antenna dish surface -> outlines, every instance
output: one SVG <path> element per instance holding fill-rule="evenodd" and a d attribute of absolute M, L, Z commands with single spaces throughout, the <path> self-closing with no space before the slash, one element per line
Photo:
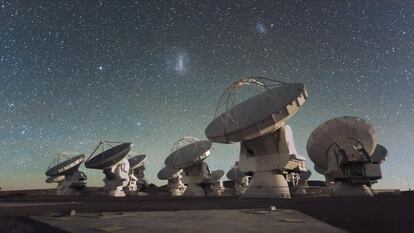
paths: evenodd
<path fill-rule="evenodd" d="M 225 172 L 222 170 L 215 170 L 211 172 L 210 177 L 211 178 L 213 182 L 217 182 L 218 181 L 224 176 Z"/>
<path fill-rule="evenodd" d="M 227 173 L 226 175 L 228 179 L 234 181 L 238 180 L 243 177 L 245 176 L 245 172 L 242 172 L 239 167 L 235 166 L 233 166 Z"/>
<path fill-rule="evenodd" d="M 179 170 L 169 167 L 164 167 L 158 172 L 157 177 L 161 180 L 167 180 L 169 179 L 178 177 L 181 173 L 182 171 L 180 168 Z"/>
<path fill-rule="evenodd" d="M 328 170 L 328 155 L 331 149 L 337 148 L 342 149 L 347 147 L 364 149 L 369 157 L 371 157 L 377 145 L 377 142 L 375 130 L 368 122 L 359 118 L 346 116 L 331 119 L 323 123 L 312 132 L 307 143 L 307 147 L 308 155 L 315 164 L 318 167 L 322 170 Z"/>
<path fill-rule="evenodd" d="M 314 166 L 314 170 L 320 174 L 325 175 L 327 171 L 319 167 L 315 164 Z"/>
<path fill-rule="evenodd" d="M 388 150 L 383 146 L 379 144 L 378 143 L 372 155 L 372 162 L 376 163 L 380 163 L 384 161 L 386 158 L 388 154 Z"/>
<path fill-rule="evenodd" d="M 77 154 L 74 156 L 67 152 L 65 153 L 60 153 L 50 164 L 45 174 L 47 176 L 53 177 L 71 174 L 74 171 L 78 169 L 78 168 L 85 159 L 85 155 L 83 154 Z"/>
<path fill-rule="evenodd" d="M 137 155 L 133 156 L 128 159 L 130 166 L 130 170 L 133 170 L 142 166 L 143 166 L 145 161 L 147 157 L 147 155 L 143 154 L 139 155 Z"/>
<path fill-rule="evenodd" d="M 239 89 L 246 84 L 251 84 L 261 87 L 262 92 L 235 105 L 231 106 L 227 103 L 225 112 L 220 115 L 215 117 L 211 123 L 207 127 L 205 131 L 206 136 L 213 142 L 226 143 L 238 142 L 252 139 L 276 130 L 281 127 L 284 123 L 300 109 L 307 98 L 307 93 L 303 83 L 285 83 L 272 80 L 273 84 L 267 85 L 263 84 L 260 79 L 249 78 L 236 81 L 223 93 L 222 97 L 231 96 L 235 89 Z M 219 105 L 221 104 L 222 100 L 220 100 Z"/>
<path fill-rule="evenodd" d="M 88 160 L 85 163 L 85 167 L 95 169 L 104 169 L 112 166 L 116 164 L 125 158 L 128 154 L 131 149 L 132 145 L 132 143 L 123 143 L 104 151 Z"/>
<path fill-rule="evenodd" d="M 205 159 L 210 155 L 210 151 L 212 148 L 212 142 L 205 140 L 201 141 L 196 141 L 189 144 L 186 144 L 181 147 L 179 147 L 168 156 L 165 161 L 165 165 L 172 168 L 177 169 L 182 169 L 193 165 L 201 162 Z M 173 145 L 173 149 L 175 149 L 174 147 Z"/>

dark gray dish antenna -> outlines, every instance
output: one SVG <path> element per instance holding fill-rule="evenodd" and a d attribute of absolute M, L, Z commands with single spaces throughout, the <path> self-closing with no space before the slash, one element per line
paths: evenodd
<path fill-rule="evenodd" d="M 240 179 L 244 177 L 245 175 L 246 177 L 246 173 L 241 171 L 239 167 L 237 166 L 233 166 L 227 173 L 226 175 L 229 180 L 235 181 Z"/>
<path fill-rule="evenodd" d="M 85 155 L 83 154 L 79 154 L 72 157 L 71 156 L 66 154 L 67 153 L 62 153 L 57 156 L 55 160 L 52 161 L 47 170 L 45 173 L 46 176 L 54 177 L 59 176 L 72 174 L 82 163 L 85 159 Z"/>
<path fill-rule="evenodd" d="M 217 182 L 218 181 L 224 176 L 225 172 L 222 170 L 215 170 L 211 172 L 210 177 L 211 178 L 213 182 Z"/>
<path fill-rule="evenodd" d="M 179 176 L 181 171 L 183 170 L 179 169 L 179 170 L 169 167 L 164 167 L 158 172 L 157 177 L 161 180 L 169 180 L 167 179 L 175 178 Z"/>
<path fill-rule="evenodd" d="M 85 161 L 85 167 L 93 169 L 105 169 L 110 167 L 118 163 L 125 158 L 126 158 L 132 146 L 132 143 L 126 142 L 117 142 L 105 141 L 101 141 L 89 157 L 87 161 Z M 93 156 L 99 149 L 103 150 L 98 155 Z M 119 143 L 119 145 L 113 146 L 111 145 Z M 109 147 L 109 149 L 105 149 L 105 147 Z"/>
<path fill-rule="evenodd" d="M 188 144 L 184 144 L 180 147 L 173 146 L 174 151 L 166 158 L 165 163 L 166 166 L 176 169 L 182 169 L 193 165 L 201 162 L 208 157 L 212 148 L 212 142 L 205 140 L 203 141 L 193 141 Z M 178 142 L 181 140 L 177 141 Z"/>
<path fill-rule="evenodd" d="M 142 166 L 143 166 L 145 161 L 147 157 L 147 155 L 143 154 L 139 155 L 137 155 L 133 156 L 128 159 L 130 166 L 130 170 L 133 170 Z"/>

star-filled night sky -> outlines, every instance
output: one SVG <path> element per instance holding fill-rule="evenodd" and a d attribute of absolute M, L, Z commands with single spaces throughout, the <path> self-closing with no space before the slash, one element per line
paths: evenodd
<path fill-rule="evenodd" d="M 146 175 L 150 182 L 162 184 L 155 176 L 175 141 L 186 134 L 205 140 L 204 129 L 213 118 L 215 108 L 221 94 L 234 80 L 248 76 L 262 76 L 287 82 L 302 82 L 308 87 L 309 99 L 301 111 L 290 120 L 299 152 L 306 156 L 306 142 L 312 130 L 328 119 L 343 115 L 358 116 L 371 122 L 377 130 L 379 141 L 389 149 L 389 157 L 382 166 L 384 178 L 374 187 L 407 189 L 409 183 L 414 184 L 414 30 L 414 1 L 373 0 L 369 1 L 205 1 L 123 1 L 0 1 L 0 186 L 4 189 L 54 187 L 44 183 L 44 173 L 50 161 L 61 151 L 77 151 L 89 155 L 99 140 L 131 141 L 135 144 L 134 151 L 148 154 Z M 239 145 L 215 145 L 211 157 L 206 160 L 212 169 L 228 169 L 238 159 Z M 103 173 L 99 171 L 82 168 L 88 174 L 88 186 L 102 186 Z M 313 179 L 323 178 L 314 172 Z M 310 160 L 307 166 L 313 170 L 313 164 Z"/>

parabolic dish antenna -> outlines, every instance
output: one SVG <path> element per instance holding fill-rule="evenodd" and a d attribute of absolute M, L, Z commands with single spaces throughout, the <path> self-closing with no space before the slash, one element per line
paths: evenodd
<path fill-rule="evenodd" d="M 238 166 L 239 162 L 236 162 L 235 165 L 230 168 L 226 175 L 229 180 L 233 182 L 234 182 L 233 190 L 233 194 L 237 195 L 241 195 L 244 194 L 249 184 L 249 176 L 247 176 L 246 172 L 241 171 L 239 167 Z"/>
<path fill-rule="evenodd" d="M 145 154 L 140 154 L 142 155 L 136 155 L 132 156 L 128 159 L 130 166 L 130 170 L 133 170 L 142 166 L 143 166 L 145 161 L 147 157 Z"/>
<path fill-rule="evenodd" d="M 200 141 L 197 139 L 190 137 L 186 137 L 179 140 L 173 146 L 171 154 L 166 158 L 165 162 L 165 166 L 177 169 L 182 169 L 191 166 L 195 164 L 200 163 L 210 155 L 210 151 L 212 148 L 212 142 L 206 140 Z"/>
<path fill-rule="evenodd" d="M 128 142 L 126 143 L 122 143 L 118 145 L 114 146 L 110 145 L 117 142 L 101 141 L 98 145 L 96 149 L 92 153 L 89 158 L 85 163 L 85 167 L 93 169 L 103 169 L 108 168 L 118 163 L 124 159 L 128 154 L 131 149 L 132 145 L 133 144 Z M 101 152 L 93 157 L 92 156 L 95 152 L 99 150 L 101 148 L 102 152 Z M 105 149 L 105 145 L 109 146 L 110 148 L 106 150 Z"/>
<path fill-rule="evenodd" d="M 213 182 L 217 182 L 224 176 L 225 172 L 222 170 L 215 170 L 211 172 L 210 177 Z"/>
<path fill-rule="evenodd" d="M 242 172 L 237 166 L 233 166 L 227 173 L 226 175 L 229 180 L 236 181 L 246 176 L 245 172 Z"/>
<path fill-rule="evenodd" d="M 251 77 L 240 79 L 232 83 L 221 96 L 216 109 L 215 117 L 205 130 L 206 137 L 213 142 L 222 143 L 229 143 L 240 142 L 240 150 L 239 169 L 244 172 L 254 172 L 250 182 L 243 197 L 262 198 L 270 198 L 275 197 L 290 198 L 290 193 L 287 181 L 288 177 L 296 180 L 299 176 L 297 173 L 305 169 L 304 158 L 297 153 L 294 143 L 292 129 L 286 124 L 287 120 L 300 110 L 308 96 L 305 87 L 302 83 L 287 83 L 260 77 Z M 242 95 L 253 88 L 253 92 L 248 93 L 248 97 Z"/>
<path fill-rule="evenodd" d="M 385 160 L 387 153 L 386 148 L 377 144 L 377 139 L 375 130 L 367 121 L 354 117 L 344 116 L 331 119 L 323 123 L 312 132 L 308 140 L 307 147 L 308 155 L 315 164 L 315 167 L 318 172 L 324 174 L 327 180 L 334 181 L 334 189 L 335 195 L 350 196 L 372 196 L 373 194 L 370 188 L 372 184 L 377 182 L 378 179 L 382 178 L 380 163 Z"/>
<path fill-rule="evenodd" d="M 132 143 L 128 142 L 101 141 L 85 162 L 85 167 L 94 169 L 98 169 L 102 170 L 105 175 L 104 184 L 104 189 L 108 195 L 116 197 L 124 197 L 125 195 L 124 188 L 129 184 L 130 180 L 130 165 L 127 157 L 132 147 Z M 98 152 L 97 156 L 94 154 Z"/>
<path fill-rule="evenodd" d="M 58 154 L 55 159 L 53 159 L 44 175 L 48 176 L 45 183 L 58 183 L 56 191 L 57 195 L 79 195 L 80 190 L 86 187 L 86 183 L 84 182 L 87 178 L 86 175 L 78 170 L 79 167 L 85 159 L 85 155 L 80 153 L 72 152 L 64 152 Z"/>
<path fill-rule="evenodd" d="M 157 177 L 161 180 L 167 180 L 169 179 L 179 177 L 182 172 L 182 170 L 180 168 L 179 170 L 172 168 L 168 167 L 164 167 L 158 172 Z"/>
<path fill-rule="evenodd" d="M 307 148 L 308 154 L 312 161 L 320 168 L 324 170 L 328 170 L 328 155 L 331 150 L 338 149 L 338 145 L 340 149 L 351 148 L 358 148 L 366 150 L 366 155 L 370 157 L 373 153 L 377 145 L 377 140 L 375 130 L 367 121 L 354 117 L 346 116 L 344 117 L 339 117 L 328 120 L 314 130 L 309 137 L 307 144 Z M 360 155 L 353 153 L 348 155 L 348 160 L 360 161 L 365 160 Z"/>
<path fill-rule="evenodd" d="M 233 83 L 222 95 L 216 108 L 220 110 L 220 106 L 224 106 L 224 112 L 220 115 L 216 112 L 216 116 L 206 129 L 205 134 L 211 141 L 219 143 L 227 143 L 238 142 L 252 139 L 279 129 L 285 122 L 299 110 L 307 98 L 307 93 L 303 83 L 288 83 L 262 78 L 248 78 L 246 79 L 241 79 Z M 233 100 L 242 86 L 252 85 L 262 92 L 237 104 Z"/>
<path fill-rule="evenodd" d="M 145 168 L 144 163 L 147 157 L 145 154 L 137 155 L 133 155 L 136 153 L 129 153 L 128 157 L 129 169 L 129 181 L 128 188 L 129 194 L 133 195 L 135 192 L 139 192 L 139 191 L 146 183 L 144 172 Z"/>
<path fill-rule="evenodd" d="M 165 163 L 166 167 L 178 170 L 183 169 L 182 182 L 187 185 L 187 187 L 182 195 L 187 196 L 205 196 L 206 192 L 202 186 L 202 184 L 206 183 L 209 179 L 209 174 L 208 165 L 202 161 L 210 155 L 212 147 L 212 142 L 205 140 L 201 141 L 193 137 L 183 137 L 176 142 L 173 146 L 170 155 L 166 158 Z"/>
<path fill-rule="evenodd" d="M 58 154 L 58 155 L 50 164 L 45 174 L 47 176 L 53 177 L 58 176 L 72 174 L 82 163 L 85 159 L 85 155 L 83 154 L 79 154 L 71 152 L 66 152 Z"/>
<path fill-rule="evenodd" d="M 164 167 L 158 172 L 157 177 L 161 180 L 168 180 L 167 186 L 168 186 L 171 196 L 182 196 L 186 189 L 186 187 L 182 181 L 181 177 L 183 177 L 181 175 L 183 171 L 182 169 L 177 169 L 179 170 L 169 167 Z"/>

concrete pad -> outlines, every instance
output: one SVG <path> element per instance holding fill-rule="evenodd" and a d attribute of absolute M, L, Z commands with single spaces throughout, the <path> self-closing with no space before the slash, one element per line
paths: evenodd
<path fill-rule="evenodd" d="M 38 221 L 42 222 L 69 232 L 92 233 L 100 232 L 123 233 L 140 232 L 163 233 L 167 232 L 186 233 L 220 233 L 224 232 L 229 233 L 255 233 L 272 233 L 276 232 L 291 233 L 345 233 L 346 231 L 339 229 L 294 210 L 283 209 L 274 211 L 242 210 L 202 210 L 180 211 L 159 211 L 137 212 L 107 213 L 84 213 L 69 217 L 62 218 L 49 216 L 37 216 L 32 218 Z"/>

